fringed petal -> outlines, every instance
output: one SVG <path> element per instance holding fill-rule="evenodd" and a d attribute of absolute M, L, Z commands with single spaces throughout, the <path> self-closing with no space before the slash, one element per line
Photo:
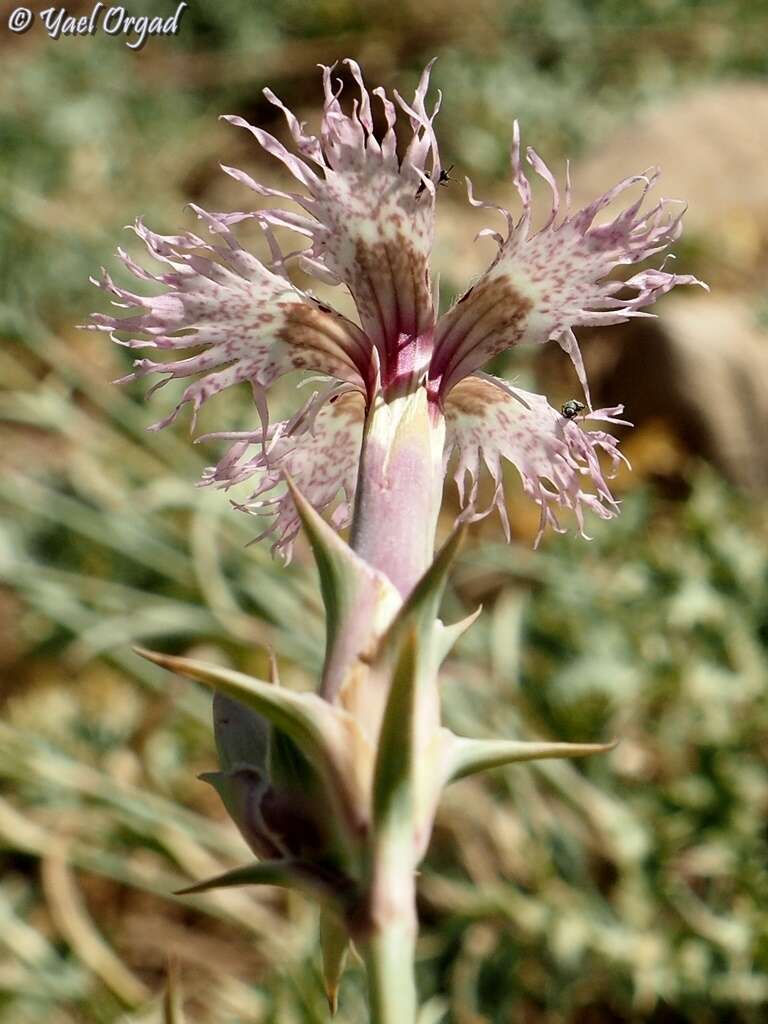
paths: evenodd
<path fill-rule="evenodd" d="M 504 349 L 520 343 L 542 343 L 555 338 L 572 358 L 588 399 L 588 388 L 573 326 L 614 324 L 647 314 L 640 310 L 677 285 L 703 284 L 691 275 L 675 275 L 660 269 L 643 271 L 623 282 L 604 280 L 616 266 L 638 263 L 670 246 L 681 234 L 684 209 L 671 200 L 662 200 L 646 213 L 639 212 L 645 198 L 659 176 L 657 170 L 623 180 L 580 212 L 570 215 L 570 179 L 567 175 L 565 217 L 560 219 L 561 197 L 553 174 L 534 150 L 528 149 L 527 161 L 552 190 L 552 205 L 545 224 L 531 234 L 531 186 L 521 165 L 519 134 L 516 124 L 512 156 L 513 180 L 524 208 L 516 223 L 509 211 L 497 207 L 507 220 L 506 237 L 491 231 L 499 250 L 489 269 L 457 302 L 438 323 L 430 375 L 444 395 L 458 382 Z M 635 185 L 640 186 L 640 196 L 605 225 L 593 226 L 598 213 Z M 476 207 L 492 206 L 475 200 L 470 187 L 469 200 Z"/>
<path fill-rule="evenodd" d="M 300 520 L 284 481 L 287 473 L 300 491 L 319 512 L 336 505 L 330 519 L 338 530 L 349 524 L 356 486 L 364 417 L 364 401 L 357 391 L 348 385 L 339 385 L 313 396 L 292 419 L 272 425 L 266 432 L 213 434 L 201 439 L 222 438 L 235 442 L 217 465 L 206 470 L 200 483 L 226 489 L 249 480 L 255 481 L 255 489 L 237 507 L 246 512 L 271 518 L 270 523 L 257 539 L 273 536 L 273 551 L 280 553 L 286 561 L 290 560 L 293 541 L 299 530 Z"/>
<path fill-rule="evenodd" d="M 543 396 L 513 388 L 504 381 L 485 375 L 474 375 L 464 379 L 452 389 L 444 405 L 446 424 L 445 467 L 456 456 L 453 478 L 457 485 L 462 506 L 469 509 L 475 504 L 482 468 L 487 469 L 496 485 L 491 505 L 481 516 L 498 509 L 509 539 L 501 460 L 506 459 L 514 464 L 521 476 L 524 491 L 540 506 L 541 516 L 536 545 L 548 525 L 558 532 L 565 532 L 558 519 L 559 509 L 569 509 L 574 513 L 582 536 L 587 536 L 584 529 L 584 510 L 589 509 L 602 519 L 612 519 L 619 510 L 606 481 L 625 458 L 618 452 L 618 440 L 602 430 L 585 430 L 580 423 L 588 417 L 566 417 L 552 407 Z M 622 406 L 590 413 L 588 419 L 624 424 L 620 417 Z M 600 452 L 608 456 L 612 467 L 607 475 L 601 468 L 598 456 Z"/>
<path fill-rule="evenodd" d="M 395 93 L 395 99 L 408 118 L 411 134 L 402 162 L 398 162 L 395 132 L 397 109 L 381 87 L 372 91 L 381 104 L 386 128 L 380 141 L 373 133 L 372 100 L 356 62 L 346 60 L 360 96 L 353 101 L 351 115 L 344 112 L 339 101 L 341 85 L 334 91 L 331 66 L 322 68 L 325 100 L 320 137 L 309 135 L 295 117 L 268 89 L 264 95 L 284 112 L 298 157 L 272 136 L 235 116 L 226 119 L 249 130 L 266 151 L 277 157 L 306 189 L 308 194 L 290 194 L 308 216 L 283 209 L 266 209 L 259 215 L 277 225 L 290 227 L 311 240 L 301 265 L 322 280 L 346 284 L 355 300 L 363 328 L 379 352 L 382 383 L 385 389 L 404 378 L 410 381 L 424 370 L 434 323 L 434 310 L 428 265 L 432 245 L 436 184 L 442 180 L 439 153 L 432 123 L 439 107 L 439 99 L 431 113 L 425 107 L 431 64 L 425 69 L 410 105 Z M 257 183 L 242 172 L 224 169 L 263 196 L 287 196 Z"/>
<path fill-rule="evenodd" d="M 147 358 L 135 360 L 133 372 L 121 380 L 130 381 L 154 374 L 162 377 L 153 390 L 176 378 L 198 377 L 184 392 L 172 413 L 154 426 L 156 430 L 172 421 L 186 402 L 192 405 L 195 415 L 207 398 L 234 384 L 248 380 L 256 390 L 268 387 L 278 376 L 295 369 L 315 370 L 366 389 L 370 349 L 358 327 L 294 287 L 281 270 L 282 257 L 272 237 L 268 237 L 275 258 L 270 269 L 240 246 L 227 225 L 240 216 L 220 217 L 195 208 L 198 215 L 225 244 L 216 246 L 191 233 L 174 236 L 156 235 L 140 221 L 134 227 L 153 257 L 169 269 L 156 275 L 139 267 L 122 249 L 117 251 L 125 266 L 137 277 L 163 286 L 163 293 L 153 296 L 139 295 L 117 286 L 105 271 L 96 284 L 115 297 L 114 306 L 141 310 L 127 317 L 94 314 L 88 327 L 112 333 L 114 340 L 130 348 L 169 349 L 176 353 L 192 348 L 201 349 L 196 354 L 163 362 Z M 132 335 L 126 340 L 115 337 L 115 333 Z"/>

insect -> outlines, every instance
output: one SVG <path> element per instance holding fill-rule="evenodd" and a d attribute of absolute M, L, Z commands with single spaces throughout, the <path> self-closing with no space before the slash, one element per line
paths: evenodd
<path fill-rule="evenodd" d="M 442 185 L 447 184 L 450 180 L 450 173 L 453 169 L 454 165 L 452 165 L 446 170 L 441 168 L 438 180 L 438 185 Z M 426 187 L 425 182 L 420 182 L 415 195 L 416 199 L 420 198 Z"/>
<path fill-rule="evenodd" d="M 561 412 L 564 417 L 571 420 L 584 410 L 585 406 L 583 403 L 575 399 L 570 399 L 564 403 L 561 409 Z"/>

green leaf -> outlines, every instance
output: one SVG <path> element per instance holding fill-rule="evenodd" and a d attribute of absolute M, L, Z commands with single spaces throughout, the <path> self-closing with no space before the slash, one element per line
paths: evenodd
<path fill-rule="evenodd" d="M 319 927 L 324 990 L 327 998 L 331 1015 L 335 1015 L 338 1004 L 338 992 L 349 952 L 349 939 L 347 931 L 337 914 L 329 909 L 321 910 Z"/>
<path fill-rule="evenodd" d="M 333 760 L 333 752 L 343 749 L 344 735 L 343 713 L 314 694 L 299 693 L 261 681 L 239 672 L 218 666 L 135 647 L 136 653 L 161 667 L 203 683 L 261 714 L 293 739 L 312 762 L 326 765 Z"/>
<path fill-rule="evenodd" d="M 217 691 L 213 699 L 213 714 L 215 738 L 221 768 L 225 771 L 245 765 L 266 773 L 270 741 L 270 725 L 263 715 L 257 713 L 243 703 Z"/>
<path fill-rule="evenodd" d="M 401 654 L 394 674 L 385 709 L 379 738 L 373 784 L 373 815 L 375 829 L 380 832 L 393 828 L 407 828 L 411 825 L 414 785 L 416 733 L 416 703 L 418 668 L 417 647 L 418 643 L 416 631 L 412 629 L 401 648 Z"/>
<path fill-rule="evenodd" d="M 302 875 L 300 868 L 306 869 L 307 865 L 297 860 L 279 860 L 261 861 L 227 871 L 221 874 L 176 891 L 173 895 L 191 895 L 206 892 L 213 889 L 235 887 L 245 885 L 269 885 L 292 888 L 307 888 L 307 880 Z"/>
<path fill-rule="evenodd" d="M 409 637 L 415 633 L 415 640 L 414 716 L 419 719 L 415 726 L 419 734 L 418 742 L 428 742 L 429 735 L 439 728 L 440 706 L 437 677 L 443 638 L 437 624 L 437 614 L 450 567 L 462 543 L 466 530 L 462 523 L 452 533 L 411 593 L 380 640 L 374 657 L 371 662 L 369 712 L 372 721 L 377 721 L 387 703 L 392 678 Z M 369 727 L 370 732 L 375 735 L 375 729 Z"/>
<path fill-rule="evenodd" d="M 198 778 L 212 786 L 216 791 L 229 815 L 254 853 L 262 857 L 269 857 L 282 850 L 264 821 L 261 809 L 261 802 L 269 787 L 269 780 L 258 770 L 245 765 L 241 767 L 224 771 L 202 773 Z"/>
<path fill-rule="evenodd" d="M 514 763 L 546 759 L 581 757 L 607 752 L 615 748 L 618 741 L 602 744 L 583 744 L 559 742 L 519 741 L 471 739 L 451 735 L 449 763 L 446 782 L 454 781 L 481 771 Z"/>
<path fill-rule="evenodd" d="M 378 572 L 361 559 L 301 494 L 286 473 L 286 480 L 303 526 L 311 545 L 319 573 L 321 590 L 326 613 L 326 650 L 321 692 L 326 699 L 333 700 L 348 670 L 363 649 L 369 646 L 371 638 L 384 629 L 402 602 L 396 589 L 384 574 Z"/>
<path fill-rule="evenodd" d="M 189 659 L 133 648 L 137 653 L 160 666 L 203 683 L 243 704 L 269 719 L 276 728 L 290 739 L 322 778 L 329 805 L 329 824 L 333 826 L 337 840 L 347 856 L 353 856 L 359 839 L 361 813 L 355 775 L 349 762 L 353 754 L 356 723 L 346 711 L 335 707 L 315 694 L 300 693 L 258 680 L 239 672 Z"/>
<path fill-rule="evenodd" d="M 293 739 L 280 730 L 273 730 L 270 754 L 270 778 L 276 788 L 308 792 L 316 789 L 318 780 L 317 772 Z"/>
<path fill-rule="evenodd" d="M 321 864 L 302 858 L 282 858 L 259 861 L 231 870 L 176 891 L 174 895 L 195 895 L 215 889 L 237 887 L 245 885 L 267 885 L 296 889 L 340 913 L 357 899 L 354 887 L 348 876 Z"/>
<path fill-rule="evenodd" d="M 398 649 L 403 635 L 413 628 L 417 631 L 422 646 L 426 647 L 431 640 L 449 570 L 463 542 L 466 532 L 466 524 L 458 524 L 439 551 L 431 565 L 419 581 L 398 613 L 381 642 L 380 649 L 384 652 Z"/>

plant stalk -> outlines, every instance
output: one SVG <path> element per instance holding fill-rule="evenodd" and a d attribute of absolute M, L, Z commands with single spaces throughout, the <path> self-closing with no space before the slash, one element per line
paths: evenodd
<path fill-rule="evenodd" d="M 368 975 L 371 1024 L 414 1024 L 418 1005 L 414 963 L 418 929 L 413 818 L 415 809 L 413 800 L 412 780 L 407 773 L 399 787 L 385 791 L 377 809 L 378 823 L 373 836 L 372 869 L 365 928 L 362 944 Z"/>
<path fill-rule="evenodd" d="M 433 562 L 436 527 L 442 496 L 445 422 L 438 408 L 430 403 L 424 386 L 386 401 L 379 396 L 370 410 L 365 427 L 350 545 L 366 562 L 387 575 L 404 599 Z M 369 887 L 363 915 L 350 929 L 367 967 L 371 1024 L 415 1024 L 418 1008 L 414 961 L 418 929 L 415 878 L 416 849 L 413 751 L 402 751 L 411 768 L 400 776 L 401 759 L 392 778 L 387 732 L 393 728 L 405 743 L 414 744 L 415 722 L 397 720 L 388 724 L 389 711 L 381 727 L 374 785 L 374 826 L 371 838 Z M 404 671 L 415 672 L 415 664 L 407 664 Z M 415 713 L 415 708 L 402 710 L 406 717 Z"/>
<path fill-rule="evenodd" d="M 405 598 L 431 563 L 434 552 L 434 539 L 442 496 L 443 476 L 442 458 L 445 430 L 443 418 L 428 402 L 425 388 L 419 387 L 415 393 L 399 397 L 389 402 L 377 397 L 366 421 L 350 545 L 368 563 L 386 574 Z"/>
<path fill-rule="evenodd" d="M 364 950 L 368 981 L 371 1024 L 415 1024 L 417 1009 L 417 998 L 414 965 L 415 947 L 414 928 L 409 924 L 405 927 L 394 921 L 383 930 L 370 938 Z"/>

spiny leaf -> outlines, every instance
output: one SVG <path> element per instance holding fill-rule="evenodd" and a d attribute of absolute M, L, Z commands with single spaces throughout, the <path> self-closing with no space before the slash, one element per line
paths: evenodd
<path fill-rule="evenodd" d="M 236 671 L 186 658 L 172 656 L 135 647 L 137 654 L 169 670 L 203 683 L 252 709 L 269 720 L 294 740 L 311 761 L 326 763 L 331 759 L 331 750 L 338 750 L 343 741 L 342 713 L 314 694 L 302 694 L 267 683 Z"/>
<path fill-rule="evenodd" d="M 418 642 L 415 630 L 411 630 L 402 646 L 386 704 L 379 738 L 373 785 L 373 812 L 375 825 L 378 830 L 409 821 L 413 798 L 416 745 L 416 706 L 418 667 L 417 648 Z"/>
<path fill-rule="evenodd" d="M 241 702 L 270 720 L 275 727 L 291 739 L 322 778 L 338 841 L 346 856 L 351 856 L 358 841 L 361 818 L 361 800 L 357 788 L 359 780 L 349 766 L 355 746 L 357 725 L 346 711 L 335 707 L 315 694 L 299 693 L 252 678 L 242 673 L 192 660 L 135 648 L 136 653 L 165 668 L 201 682 Z"/>
<path fill-rule="evenodd" d="M 450 625 L 446 625 L 438 619 L 435 624 L 435 655 L 438 665 L 442 663 L 458 640 L 474 623 L 482 612 L 482 604 L 474 612 L 462 619 Z"/>
<path fill-rule="evenodd" d="M 451 736 L 450 745 L 451 751 L 448 764 L 447 781 L 453 781 L 487 769 L 514 763 L 546 759 L 581 757 L 607 752 L 615 748 L 618 741 L 602 744 L 580 744 L 576 743 L 471 739 Z"/>
<path fill-rule="evenodd" d="M 396 638 L 415 626 L 421 637 L 426 639 L 426 630 L 431 630 L 438 613 L 440 603 L 450 567 L 462 545 L 466 532 L 466 525 L 462 523 L 455 527 L 451 534 L 438 552 L 430 567 L 423 575 L 398 613 L 381 644 L 382 649 L 388 646 L 397 646 Z"/>
<path fill-rule="evenodd" d="M 318 569 L 326 616 L 326 651 L 321 693 L 329 700 L 333 699 L 349 667 L 362 649 L 368 645 L 378 626 L 382 631 L 401 604 L 399 593 L 385 575 L 375 570 L 359 557 L 327 523 L 303 496 L 286 473 L 286 480 L 298 513 L 311 545 Z"/>
<path fill-rule="evenodd" d="M 338 1004 L 338 992 L 349 952 L 349 939 L 347 931 L 338 916 L 328 909 L 322 909 L 320 916 L 319 930 L 322 959 L 323 982 L 331 1016 L 335 1015 Z"/>
<path fill-rule="evenodd" d="M 413 631 L 416 635 L 418 659 L 414 683 L 418 722 L 417 730 L 425 741 L 430 733 L 438 728 L 440 714 L 437 684 L 438 654 L 441 637 L 435 626 L 438 611 L 449 569 L 463 540 L 467 528 L 461 523 L 454 530 L 435 558 L 432 564 L 417 584 L 380 640 L 375 655 L 371 661 L 371 679 L 376 682 L 370 686 L 369 713 L 371 722 L 377 723 L 384 712 L 393 673 L 407 639 Z M 375 735 L 378 727 L 374 724 L 370 734 Z"/>
<path fill-rule="evenodd" d="M 213 889 L 235 887 L 245 885 L 269 885 L 292 888 L 307 888 L 306 877 L 303 877 L 300 867 L 307 868 L 300 861 L 286 860 L 261 861 L 231 870 L 176 891 L 173 895 L 189 895 L 203 893 Z"/>

